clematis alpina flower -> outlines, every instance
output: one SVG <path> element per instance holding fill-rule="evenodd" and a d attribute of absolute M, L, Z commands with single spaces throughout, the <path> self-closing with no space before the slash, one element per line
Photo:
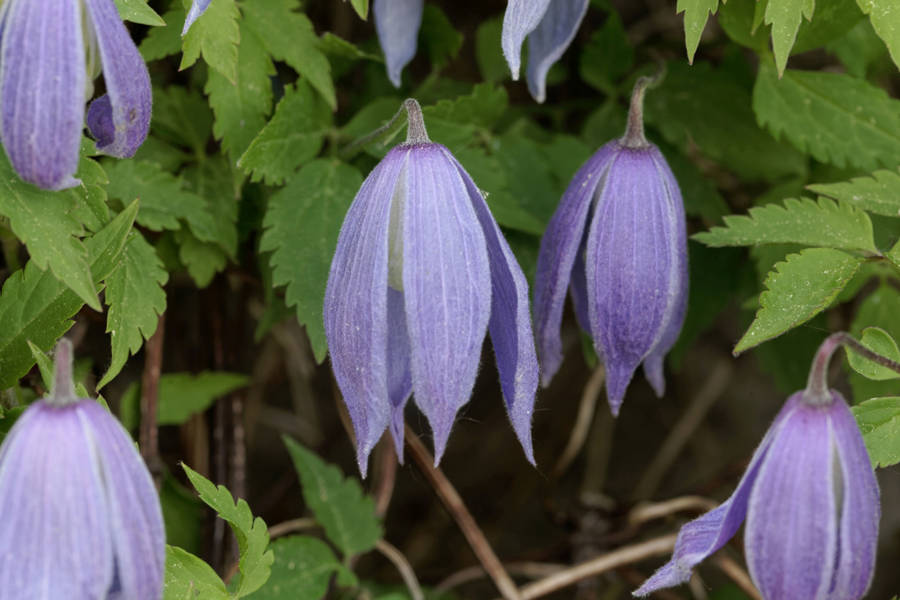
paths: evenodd
<path fill-rule="evenodd" d="M 94 65 L 102 66 L 107 93 L 92 102 L 87 115 L 87 123 L 100 151 L 116 157 L 132 156 L 148 134 L 151 109 L 151 90 L 147 68 L 120 18 L 114 0 L 5 0 L 0 6 L 0 29 L 2 36 L 0 56 L 0 138 L 10 162 L 22 179 L 46 189 L 56 190 L 74 186 L 85 114 L 85 96 L 91 95 Z"/>
<path fill-rule="evenodd" d="M 536 335 L 544 385 L 548 384 L 562 361 L 560 328 L 566 289 L 570 289 L 579 326 L 591 335 L 597 354 L 605 363 L 607 395 L 612 412 L 617 415 L 628 385 L 637 367 L 643 362 L 645 374 L 658 396 L 664 393 L 663 359 L 680 334 L 686 308 L 688 280 L 685 220 L 681 195 L 676 181 L 660 150 L 644 138 L 642 119 L 643 94 L 650 80 L 642 77 L 635 86 L 625 137 L 607 143 L 579 169 L 566 191 L 542 239 L 537 266 L 535 305 Z"/>
<path fill-rule="evenodd" d="M 790 396 L 762 441 L 734 493 L 722 505 L 681 527 L 672 558 L 633 593 L 638 597 L 688 581 L 693 567 L 724 545 L 733 536 L 746 518 L 744 545 L 750 575 L 765 600 L 858 600 L 867 591 L 874 569 L 880 511 L 878 487 L 860 431 L 842 395 L 827 388 L 826 373 L 830 355 L 836 347 L 835 335 L 822 344 L 813 365 L 807 389 Z"/>
<path fill-rule="evenodd" d="M 527 75 L 528 87 L 531 94 L 537 102 L 544 102 L 546 77 L 550 68 L 563 54 L 573 39 L 587 10 L 589 0 L 509 0 L 503 22 L 501 46 L 514 80 L 518 80 L 520 68 L 520 57 L 522 44 L 527 36 L 529 52 Z"/>
<path fill-rule="evenodd" d="M 181 35 L 184 36 L 193 24 L 206 10 L 210 4 L 212 0 L 193 0 L 190 8 L 187 14 Z"/>
<path fill-rule="evenodd" d="M 429 141 L 418 104 L 413 99 L 405 102 L 409 123 L 407 141 L 390 151 L 363 183 L 342 225 L 327 285 L 324 309 L 324 323 L 333 369 L 354 426 L 359 467 L 364 477 L 369 454 L 388 426 L 402 460 L 403 411 L 411 392 L 432 428 L 436 463 L 441 460 L 457 411 L 468 402 L 475 379 L 486 329 L 490 330 L 503 393 L 511 423 L 529 461 L 534 463 L 530 429 L 538 372 L 530 322 L 526 279 L 477 187 L 445 146 Z"/>
<path fill-rule="evenodd" d="M 58 343 L 54 390 L 51 395 L 31 405 L 20 417 L 0 447 L 0 510 L 5 517 L 0 532 L 0 600 L 114 600 L 159 600 L 162 595 L 165 548 L 164 529 L 158 496 L 147 469 L 129 436 L 114 417 L 94 399 L 76 398 L 71 378 L 72 346 L 65 338 Z"/>
<path fill-rule="evenodd" d="M 422 21 L 424 5 L 424 0 L 373 0 L 373 11 L 377 34 L 386 59 L 386 67 L 389 79 L 395 87 L 400 87 L 402 70 L 412 59 L 416 54 L 418 34 Z"/>

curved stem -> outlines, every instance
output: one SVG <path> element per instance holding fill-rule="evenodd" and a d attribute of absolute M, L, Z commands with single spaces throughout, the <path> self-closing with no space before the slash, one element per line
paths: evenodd
<path fill-rule="evenodd" d="M 55 360 L 53 388 L 46 401 L 57 406 L 64 406 L 76 402 L 78 399 L 75 393 L 73 377 L 73 347 L 70 340 L 64 337 L 58 341 L 55 351 Z"/>
<path fill-rule="evenodd" d="M 410 98 L 404 101 L 403 106 L 407 112 L 408 122 L 407 135 L 406 144 L 415 144 L 430 143 L 425 125 L 421 107 L 415 99 Z"/>
<path fill-rule="evenodd" d="M 659 71 L 652 76 L 643 76 L 638 78 L 634 86 L 631 98 L 625 135 L 621 139 L 621 144 L 627 148 L 646 148 L 649 144 L 644 134 L 643 106 L 645 93 L 648 88 L 657 85 L 662 79 L 664 75 L 664 70 L 662 66 Z"/>
<path fill-rule="evenodd" d="M 807 386 L 803 394 L 804 402 L 815 405 L 823 405 L 828 404 L 833 400 L 828 387 L 828 368 L 832 356 L 837 349 L 842 346 L 851 350 L 869 360 L 884 367 L 900 373 L 900 363 L 896 362 L 869 349 L 846 332 L 837 332 L 827 337 L 820 346 L 815 355 L 808 379 Z"/>
<path fill-rule="evenodd" d="M 424 600 L 424 595 L 420 585 L 413 569 L 406 557 L 394 546 L 382 538 L 376 542 L 375 549 L 391 562 L 397 569 L 406 586 L 412 600 Z"/>

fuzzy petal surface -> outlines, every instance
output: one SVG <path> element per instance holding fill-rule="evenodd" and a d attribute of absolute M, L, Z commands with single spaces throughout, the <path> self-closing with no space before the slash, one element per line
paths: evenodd
<path fill-rule="evenodd" d="M 98 463 L 101 459 L 75 405 L 59 408 L 37 401 L 22 415 L 5 441 L 0 462 L 0 510 L 6 519 L 0 531 L 0 600 L 58 600 L 62 598 L 105 598 L 113 580 L 114 544 L 108 516 L 109 508 Z"/>
<path fill-rule="evenodd" d="M 610 161 L 619 148 L 614 141 L 597 151 L 576 173 L 561 200 L 541 240 L 536 270 L 534 307 L 535 332 L 543 386 L 547 386 L 562 362 L 562 346 L 560 330 L 566 295 L 578 253 L 581 246 L 591 205 L 599 187 L 604 186 Z"/>
<path fill-rule="evenodd" d="M 527 73 L 528 87 L 532 97 L 541 104 L 546 98 L 546 77 L 551 66 L 559 60 L 574 38 L 587 10 L 589 0 L 552 0 L 539 24 L 528 37 L 529 51 Z"/>
<path fill-rule="evenodd" d="M 97 140 L 97 149 L 106 154 L 121 158 L 133 156 L 147 136 L 151 115 L 152 97 L 148 70 L 120 16 L 113 0 L 83 0 L 96 35 L 107 93 L 93 102 L 88 111 L 88 127 Z"/>
<path fill-rule="evenodd" d="M 683 526 L 679 532 L 671 560 L 656 571 L 633 595 L 643 597 L 657 590 L 681 584 L 690 578 L 693 567 L 722 547 L 737 531 L 745 518 L 752 491 L 758 480 L 761 470 L 768 460 L 774 442 L 779 435 L 785 421 L 793 414 L 796 404 L 796 393 L 780 411 L 755 452 L 746 471 L 732 495 L 718 507 Z"/>
<path fill-rule="evenodd" d="M 23 179 L 44 189 L 57 190 L 74 186 L 80 183 L 74 177 L 78 165 L 82 126 L 84 121 L 84 98 L 86 79 L 80 0 L 5 0 L 4 6 L 5 13 L 0 62 L 0 137 L 13 168 Z"/>
<path fill-rule="evenodd" d="M 465 183 L 446 149 L 438 144 L 421 144 L 409 147 L 410 156 L 406 173 L 408 195 L 404 215 L 403 242 L 403 285 L 410 343 L 413 387 L 416 402 L 428 420 L 433 433 L 436 465 L 442 456 L 457 412 L 469 400 L 480 360 L 481 349 L 491 310 L 491 276 L 484 235 L 469 198 Z"/>
<path fill-rule="evenodd" d="M 324 306 L 324 324 L 333 371 L 353 423 L 357 445 L 357 458 L 361 473 L 366 474 L 368 456 L 390 422 L 391 408 L 388 393 L 388 238 L 391 203 L 398 179 L 407 162 L 408 151 L 399 148 L 391 151 L 375 168 L 363 183 L 350 208 L 341 229 L 327 284 Z"/>
<path fill-rule="evenodd" d="M 607 375 L 607 396 L 613 415 L 617 414 L 634 371 L 659 341 L 675 309 L 675 291 L 679 266 L 677 262 L 678 234 L 683 224 L 676 226 L 672 200 L 654 162 L 651 148 L 637 149 L 621 148 L 611 162 L 605 184 L 599 192 L 586 244 L 586 276 L 591 333 L 598 353 L 604 357 Z"/>
<path fill-rule="evenodd" d="M 506 9 L 503 22 L 501 44 L 504 56 L 509 66 L 513 80 L 518 80 L 521 66 L 521 47 L 526 37 L 537 28 L 553 0 L 509 0 Z"/>
<path fill-rule="evenodd" d="M 836 460 L 833 435 L 827 408 L 807 405 L 798 399 L 803 393 L 794 395 L 787 403 L 796 405 L 773 441 L 750 496 L 744 542 L 746 559 L 751 577 L 766 600 L 822 599 L 830 584 L 836 555 L 838 531 L 834 470 Z"/>
<path fill-rule="evenodd" d="M 402 70 L 412 59 L 416 53 L 419 30 L 421 26 L 424 7 L 424 0 L 373 0 L 373 11 L 377 35 L 385 57 L 388 76 L 394 87 L 400 87 Z"/>
<path fill-rule="evenodd" d="M 100 461 L 101 473 L 106 485 L 109 528 L 112 534 L 113 550 L 117 567 L 118 597 L 123 599 L 144 600 L 158 600 L 162 595 L 165 558 L 165 533 L 158 495 L 148 470 L 130 437 L 117 420 L 104 407 L 92 400 L 82 400 L 78 405 L 80 419 L 93 438 Z"/>
<path fill-rule="evenodd" d="M 403 292 L 388 287 L 388 330 L 387 375 L 388 391 L 391 407 L 390 431 L 394 444 L 399 463 L 403 465 L 404 419 L 404 410 L 412 392 L 412 377 L 411 373 L 409 335 L 407 329 Z"/>
<path fill-rule="evenodd" d="M 186 35 L 188 31 L 193 24 L 206 10 L 210 4 L 212 0 L 193 0 L 192 4 L 187 14 L 181 35 Z"/>
<path fill-rule="evenodd" d="M 532 329 L 527 280 L 512 251 L 493 217 L 483 196 L 468 174 L 454 158 L 450 156 L 464 182 L 486 241 L 491 275 L 491 303 L 489 329 L 507 410 L 511 423 L 529 462 L 535 464 L 532 445 L 531 426 L 539 372 Z"/>

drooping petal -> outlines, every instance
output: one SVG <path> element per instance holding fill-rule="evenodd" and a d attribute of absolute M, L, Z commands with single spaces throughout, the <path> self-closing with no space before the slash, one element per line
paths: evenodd
<path fill-rule="evenodd" d="M 569 290 L 574 310 L 579 327 L 585 332 L 590 333 L 590 322 L 588 312 L 588 306 L 587 287 L 584 258 L 586 243 L 584 239 L 578 250 L 571 274 L 571 278 Z"/>
<path fill-rule="evenodd" d="M 610 159 L 619 148 L 615 143 L 609 143 L 596 152 L 579 170 L 568 187 L 541 240 L 535 282 L 535 331 L 543 385 L 547 386 L 561 364 L 562 358 L 562 346 L 560 332 L 563 309 L 571 275 L 582 240 L 590 208 L 598 188 L 605 179 Z"/>
<path fill-rule="evenodd" d="M 667 191 L 667 217 L 670 221 L 669 227 L 675 231 L 673 255 L 674 263 L 672 267 L 673 277 L 670 281 L 669 294 L 670 310 L 662 334 L 645 359 L 644 364 L 645 375 L 658 397 L 663 397 L 665 390 L 665 382 L 663 368 L 663 360 L 678 338 L 682 328 L 687 307 L 689 278 L 688 269 L 687 239 L 683 201 L 678 184 L 666 161 L 656 147 L 650 147 L 651 155 L 658 172 L 658 177 L 662 180 Z"/>
<path fill-rule="evenodd" d="M 408 197 L 404 213 L 403 284 L 410 342 L 413 385 L 415 401 L 428 420 L 433 433 L 436 465 L 442 457 L 457 411 L 469 400 L 480 360 L 481 349 L 491 310 L 490 271 L 484 235 L 471 204 L 465 184 L 455 166 L 444 154 L 450 152 L 436 143 L 411 146 L 407 172 Z"/>
<path fill-rule="evenodd" d="M 539 103 L 544 101 L 546 96 L 545 89 L 547 73 L 552 65 L 560 58 L 574 38 L 588 7 L 589 0 L 552 0 L 538 26 L 528 36 L 529 50 L 527 73 L 528 87 L 533 98 Z"/>
<path fill-rule="evenodd" d="M 111 531 L 120 598 L 139 600 L 158 600 L 162 594 L 165 557 L 165 534 L 159 497 L 147 468 L 130 437 L 115 418 L 95 401 L 83 399 L 78 406 L 79 416 L 86 431 L 90 433 L 99 462 L 108 502 L 107 517 Z"/>
<path fill-rule="evenodd" d="M 114 561 L 107 503 L 102 476 L 98 470 L 98 458 L 73 406 L 57 408 L 40 401 L 30 407 L 16 424 L 5 442 L 0 469 L 0 510 L 5 517 L 4 526 L 0 530 L 0 599 L 56 600 L 63 598 L 105 598 L 113 579 Z"/>
<path fill-rule="evenodd" d="M 387 315 L 388 323 L 387 376 L 389 398 L 391 405 L 391 413 L 390 430 L 399 462 L 403 465 L 404 417 L 404 410 L 412 391 L 412 379 L 410 361 L 410 348 L 407 328 L 403 294 L 389 286 Z"/>
<path fill-rule="evenodd" d="M 376 29 L 380 44 L 385 55 L 387 72 L 390 80 L 395 87 L 400 87 L 402 70 L 412 59 L 416 54 L 418 35 L 421 26 L 424 6 L 424 0 L 374 0 L 373 11 Z"/>
<path fill-rule="evenodd" d="M 659 177 L 648 148 L 638 149 L 622 148 L 611 162 L 605 184 L 597 195 L 597 202 L 590 226 L 586 249 L 586 274 L 590 322 L 595 347 L 604 358 L 607 375 L 607 396 L 613 415 L 617 414 L 634 371 L 656 344 L 674 308 L 673 286 L 675 267 L 676 231 L 671 225 L 671 206 L 665 186 Z"/>
<path fill-rule="evenodd" d="M 87 122 L 90 130 L 97 140 L 97 149 L 103 153 L 122 158 L 133 156 L 146 137 L 149 129 L 152 100 L 149 75 L 145 64 L 120 17 L 113 0 L 83 0 L 97 37 L 107 94 L 94 101 L 89 108 Z"/>
<path fill-rule="evenodd" d="M 792 414 L 799 400 L 796 393 L 780 411 L 760 444 L 755 451 L 746 471 L 732 495 L 718 507 L 683 526 L 679 532 L 671 560 L 656 571 L 633 595 L 641 597 L 646 596 L 657 590 L 678 585 L 685 582 L 690 578 L 693 567 L 722 547 L 737 531 L 745 518 L 751 493 L 757 484 L 761 468 L 768 460 L 774 441 L 778 436 L 785 420 Z"/>
<path fill-rule="evenodd" d="M 3 37 L 0 52 L 0 98 L 2 102 L 0 126 L 0 137 L 12 165 L 22 179 L 45 189 L 57 190 L 75 186 L 80 182 L 73 177 L 77 169 L 82 128 L 84 120 L 85 60 L 79 0 L 6 0 Z"/>
<path fill-rule="evenodd" d="M 805 599 L 822 600 L 830 584 L 836 558 L 838 526 L 835 494 L 834 465 L 836 460 L 833 437 L 826 409 L 795 401 L 795 407 L 773 440 L 750 496 L 744 542 L 746 559 L 751 576 L 764 598 L 772 600 Z"/>
<path fill-rule="evenodd" d="M 451 156 L 447 156 L 456 166 L 468 192 L 472 205 L 485 237 L 491 274 L 491 302 L 489 328 L 504 398 L 511 423 L 530 463 L 535 464 L 532 445 L 531 425 L 539 373 L 532 330 L 527 280 L 513 253 L 491 213 L 481 193 L 463 167 Z"/>
<path fill-rule="evenodd" d="M 394 149 L 376 167 L 363 183 L 347 214 L 340 233 L 327 284 L 324 306 L 324 324 L 333 371 L 353 423 L 357 445 L 357 458 L 361 473 L 366 475 L 368 455 L 387 427 L 391 416 L 387 377 L 388 323 L 388 239 L 390 212 L 394 189 L 407 161 L 408 150 Z"/>
<path fill-rule="evenodd" d="M 518 80 L 521 62 L 521 47 L 525 39 L 538 25 L 546 12 L 552 0 L 509 0 L 504 15 L 501 44 L 503 53 L 510 68 L 513 80 Z"/>
<path fill-rule="evenodd" d="M 835 400 L 829 411 L 840 470 L 840 511 L 836 568 L 828 594 L 824 597 L 828 600 L 856 600 L 863 597 L 869 586 L 874 570 L 880 514 L 879 489 L 859 428 L 846 403 L 839 393 L 833 391 Z"/>
<path fill-rule="evenodd" d="M 190 8 L 187 14 L 181 35 L 186 35 L 188 31 L 193 24 L 206 10 L 210 4 L 212 0 L 193 0 Z"/>

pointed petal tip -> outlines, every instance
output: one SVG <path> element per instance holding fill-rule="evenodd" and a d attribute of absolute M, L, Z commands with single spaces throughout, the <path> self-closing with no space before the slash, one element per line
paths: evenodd
<path fill-rule="evenodd" d="M 645 377 L 652 388 L 657 398 L 662 398 L 665 394 L 666 383 L 665 381 L 662 357 L 651 356 L 646 358 L 643 365 Z"/>
<path fill-rule="evenodd" d="M 629 385 L 633 377 L 636 367 L 632 367 L 626 364 L 618 363 L 614 361 L 607 361 L 607 368 L 606 385 L 608 402 L 612 413 L 614 417 L 618 416 L 619 412 Z"/>
<path fill-rule="evenodd" d="M 184 25 L 181 34 L 182 38 L 186 35 L 188 31 L 193 24 L 206 10 L 210 4 L 212 0 L 193 0 L 192 5 L 186 17 Z"/>

